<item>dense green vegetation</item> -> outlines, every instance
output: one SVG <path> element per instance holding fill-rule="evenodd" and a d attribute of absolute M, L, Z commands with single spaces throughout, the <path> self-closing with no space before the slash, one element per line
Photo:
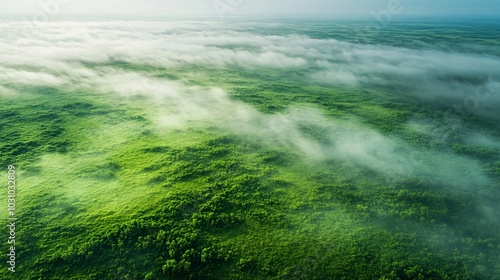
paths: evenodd
<path fill-rule="evenodd" d="M 304 71 L 261 68 L 194 66 L 166 67 L 112 61 L 105 63 L 86 63 L 88 69 L 116 69 L 204 88 L 219 87 L 229 94 L 230 105 L 247 104 L 263 117 L 284 116 L 294 108 L 315 108 L 329 121 L 348 131 L 355 128 L 374 131 L 396 143 L 393 157 L 406 159 L 399 172 L 388 165 L 372 168 L 360 160 L 339 157 L 309 158 L 299 150 L 252 132 L 242 132 L 209 120 L 196 120 L 177 127 L 164 127 L 158 124 L 159 115 L 166 105 L 141 95 L 127 96 L 80 89 L 49 87 L 28 87 L 17 89 L 27 94 L 0 97 L 0 166 L 15 165 L 17 169 L 18 211 L 16 279 L 500 279 L 500 223 L 497 216 L 500 193 L 499 146 L 479 147 L 466 139 L 473 131 L 499 137 L 500 125 L 488 115 L 452 113 L 455 121 L 449 121 L 450 104 L 412 98 L 395 89 L 381 87 L 361 88 L 315 84 L 308 81 Z M 332 144 L 329 127 L 311 121 L 311 126 L 296 124 L 303 135 L 326 146 Z M 0 270 L 1 279 L 11 279 L 12 274 L 5 268 Z M 1 191 L 0 200 L 6 201 L 6 191 Z M 349 127 L 354 119 L 359 127 Z M 413 154 L 421 155 L 412 161 Z"/>

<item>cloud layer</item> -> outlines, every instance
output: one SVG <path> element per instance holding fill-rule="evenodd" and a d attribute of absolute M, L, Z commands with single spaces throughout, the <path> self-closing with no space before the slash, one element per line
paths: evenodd
<path fill-rule="evenodd" d="M 209 22 L 138 22 L 92 23 L 47 23 L 35 25 L 31 23 L 0 23 L 0 29 L 4 39 L 0 41 L 3 52 L 0 58 L 0 65 L 4 66 L 3 73 L 18 71 L 17 78 L 37 79 L 41 82 L 56 83 L 47 73 L 56 74 L 63 69 L 76 71 L 76 63 L 104 63 L 112 61 L 121 61 L 137 64 L 148 64 L 162 67 L 213 66 L 264 67 L 278 69 L 295 69 L 303 71 L 309 80 L 323 85 L 368 87 L 375 86 L 389 86 L 402 88 L 402 93 L 433 100 L 445 97 L 461 104 L 481 86 L 493 93 L 499 91 L 500 58 L 495 55 L 459 52 L 452 50 L 415 49 L 378 45 L 355 44 L 332 39 L 315 39 L 301 35 L 260 35 L 252 30 L 273 27 L 272 25 L 213 21 Z M 27 65 L 45 69 L 43 74 L 37 74 L 27 71 L 21 73 L 17 70 L 7 71 L 6 67 L 18 68 Z M 488 104 L 500 105 L 500 94 L 493 94 L 488 97 Z"/>
<path fill-rule="evenodd" d="M 396 138 L 387 136 L 353 121 L 334 121 L 311 109 L 291 109 L 283 113 L 271 115 L 263 114 L 249 105 L 231 100 L 221 88 L 188 86 L 179 81 L 157 78 L 141 73 L 114 68 L 111 63 L 118 61 L 139 65 L 149 65 L 166 68 L 181 67 L 237 67 L 254 69 L 296 70 L 306 74 L 305 82 L 333 86 L 366 87 L 392 87 L 404 89 L 411 96 L 427 99 L 447 98 L 459 102 L 481 86 L 493 93 L 498 91 L 498 84 L 490 74 L 500 72 L 500 59 L 492 55 L 411 49 L 391 46 L 354 44 L 333 39 L 315 39 L 302 35 L 260 35 L 256 30 L 263 27 L 280 28 L 279 24 L 182 21 L 172 22 L 84 22 L 49 23 L 35 28 L 32 23 L 0 23 L 0 47 L 4 50 L 0 55 L 0 95 L 12 95 L 20 88 L 27 86 L 48 86 L 69 89 L 85 89 L 108 94 L 118 94 L 124 96 L 146 96 L 161 104 L 158 122 L 164 129 L 185 127 L 193 123 L 210 123 L 233 132 L 296 151 L 305 158 L 320 161 L 334 160 L 350 162 L 373 170 L 390 178 L 412 176 L 424 176 L 437 179 L 446 184 L 464 188 L 487 185 L 489 181 L 476 161 L 454 155 L 435 153 L 415 148 Z M 485 136 L 475 141 L 479 144 L 499 148 L 495 138 Z M 489 107 L 499 103 L 498 95 L 490 94 L 488 101 Z M 462 179 L 465 168 L 468 172 L 467 180 Z"/>

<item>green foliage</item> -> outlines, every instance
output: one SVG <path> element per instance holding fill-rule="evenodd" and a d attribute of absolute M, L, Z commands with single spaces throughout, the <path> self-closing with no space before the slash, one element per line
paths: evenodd
<path fill-rule="evenodd" d="M 159 129 L 156 122 L 159 105 L 145 98 L 126 98 L 94 92 L 69 92 L 47 87 L 22 89 L 32 94 L 12 99 L 1 97 L 0 136 L 0 165 L 16 164 L 19 171 L 19 220 L 22 224 L 18 232 L 18 279 L 479 279 L 500 279 L 500 224 L 495 216 L 500 187 L 500 165 L 497 148 L 472 146 L 463 139 L 471 129 L 498 136 L 498 124 L 482 116 L 461 116 L 459 124 L 442 120 L 450 105 L 411 100 L 391 88 L 363 89 L 312 85 L 307 80 L 307 73 L 282 69 L 245 69 L 234 67 L 191 67 L 164 69 L 154 66 L 113 61 L 86 65 L 91 68 L 106 67 L 138 72 L 155 78 L 174 80 L 192 85 L 220 86 L 230 94 L 231 99 L 254 107 L 264 114 L 278 114 L 291 107 L 311 107 L 322 111 L 330 119 L 355 119 L 380 133 L 428 151 L 473 159 L 485 172 L 486 181 L 484 189 L 460 188 L 421 174 L 387 178 L 381 173 L 343 159 L 312 161 L 300 158 L 295 151 L 208 125 L 202 121 L 177 129 Z M 331 144 L 325 129 L 305 123 L 297 128 L 303 135 L 325 145 Z M 415 118 L 424 129 L 416 131 L 407 124 Z M 413 35 L 403 32 L 402 46 Z M 305 28 L 302 32 L 313 37 L 332 34 L 313 34 Z M 0 279 L 11 277 L 6 270 L 1 270 Z M 338 30 L 337 36 L 347 36 L 345 27 Z M 442 31 L 432 36 L 443 37 Z M 0 198 L 5 201 L 5 191 Z"/>

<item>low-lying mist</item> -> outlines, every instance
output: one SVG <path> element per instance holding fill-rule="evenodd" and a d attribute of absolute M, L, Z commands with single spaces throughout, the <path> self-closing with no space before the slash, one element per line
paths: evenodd
<path fill-rule="evenodd" d="M 271 114 L 263 113 L 245 103 L 231 99 L 228 94 L 219 88 L 208 88 L 183 85 L 179 82 L 147 77 L 137 73 L 130 73 L 108 69 L 107 73 L 101 73 L 91 87 L 103 92 L 112 92 L 126 97 L 141 96 L 151 98 L 156 104 L 160 104 L 157 122 L 161 129 L 182 129 L 194 124 L 203 123 L 213 125 L 249 139 L 256 140 L 270 147 L 282 147 L 306 160 L 319 163 L 331 160 L 359 165 L 377 172 L 388 178 L 405 178 L 411 176 L 423 176 L 446 186 L 464 189 L 476 189 L 489 185 L 489 180 L 483 173 L 481 166 L 477 161 L 449 153 L 430 151 L 412 146 L 395 136 L 386 136 L 369 127 L 363 125 L 354 119 L 341 121 L 328 118 L 317 109 L 307 108 L 289 108 L 286 112 Z"/>
<path fill-rule="evenodd" d="M 209 22 L 211 29 L 198 22 L 137 22 L 49 23 L 35 30 L 28 23 L 5 23 L 0 23 L 0 47 L 4 50 L 0 55 L 0 96 L 24 95 L 18 90 L 26 85 L 59 87 L 67 90 L 80 89 L 107 94 L 117 94 L 122 97 L 143 96 L 153 100 L 158 107 L 157 122 L 162 129 L 181 129 L 194 124 L 205 123 L 260 142 L 267 146 L 284 148 L 308 161 L 320 163 L 331 160 L 362 166 L 391 179 L 414 176 L 427 178 L 450 188 L 479 190 L 492 183 L 477 160 L 445 151 L 431 151 L 413 146 L 395 135 L 385 135 L 353 119 L 349 120 L 336 120 L 326 117 L 319 109 L 305 108 L 291 108 L 282 113 L 265 114 L 247 104 L 231 99 L 225 91 L 215 85 L 201 86 L 189 86 L 180 81 L 157 78 L 142 71 L 124 70 L 113 67 L 113 62 L 124 62 L 137 66 L 148 65 L 165 69 L 177 67 L 240 67 L 244 69 L 293 69 L 304 74 L 304 82 L 322 85 L 358 88 L 363 87 L 376 87 L 399 88 L 391 92 L 428 100 L 447 99 L 450 107 L 476 94 L 482 99 L 481 110 L 493 118 L 498 118 L 496 110 L 500 102 L 499 83 L 495 75 L 500 72 L 500 58 L 490 54 L 464 53 L 415 49 L 377 45 L 362 45 L 331 39 L 313 39 L 303 35 L 265 36 L 241 30 L 223 22 Z M 498 138 L 473 133 L 468 139 L 472 144 L 498 148 Z"/>
<path fill-rule="evenodd" d="M 51 75 L 63 74 L 70 75 L 79 68 L 73 66 L 79 63 L 108 63 L 112 61 L 121 61 L 141 65 L 154 65 L 160 67 L 206 66 L 217 67 L 235 66 L 249 68 L 295 69 L 305 74 L 305 81 L 334 86 L 371 87 L 375 86 L 397 88 L 396 93 L 431 100 L 448 99 L 451 105 L 462 104 L 467 97 L 477 95 L 484 101 L 480 109 L 490 111 L 499 105 L 500 58 L 494 54 L 477 52 L 481 45 L 471 46 L 469 52 L 450 49 L 446 51 L 426 43 L 429 47 L 416 49 L 374 44 L 357 44 L 329 38 L 321 39 L 295 34 L 280 36 L 251 33 L 251 27 L 266 28 L 266 24 L 248 22 L 244 28 L 230 22 L 208 22 L 210 29 L 200 22 L 179 22 L 82 22 L 51 23 L 35 28 L 29 23 L 0 23 L 1 40 L 0 46 L 4 50 L 0 56 L 3 73 L 0 80 L 24 80 L 42 83 L 58 83 Z"/>

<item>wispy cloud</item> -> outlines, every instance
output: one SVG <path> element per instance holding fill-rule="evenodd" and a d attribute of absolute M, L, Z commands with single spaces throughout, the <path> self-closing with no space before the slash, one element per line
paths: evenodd
<path fill-rule="evenodd" d="M 259 139 L 265 144 L 286 147 L 305 158 L 318 161 L 334 160 L 347 162 L 368 168 L 391 178 L 405 176 L 424 176 L 438 180 L 444 184 L 461 187 L 487 184 L 489 179 L 484 175 L 478 162 L 452 154 L 434 153 L 413 147 L 396 137 L 384 135 L 355 121 L 335 121 L 312 109 L 291 109 L 285 112 L 270 115 L 262 113 L 245 103 L 234 101 L 221 88 L 187 86 L 181 82 L 155 78 L 147 74 L 113 68 L 109 62 L 122 61 L 139 65 L 151 65 L 165 68 L 195 66 L 291 69 L 303 71 L 308 79 L 304 81 L 333 86 L 399 86 L 417 98 L 436 98 L 443 97 L 459 99 L 470 92 L 482 82 L 475 80 L 478 76 L 500 71 L 500 60 L 494 56 L 430 50 L 419 50 L 376 45 L 361 45 L 330 39 L 313 39 L 302 35 L 270 36 L 244 31 L 252 28 L 252 24 L 231 26 L 228 22 L 125 22 L 49 23 L 43 28 L 22 32 L 29 23 L 0 23 L 0 34 L 19 35 L 0 38 L 0 46 L 11 45 L 0 56 L 0 91 L 7 92 L 24 85 L 63 87 L 67 89 L 85 89 L 108 94 L 119 94 L 126 97 L 139 95 L 153 98 L 160 107 L 157 121 L 164 129 L 185 127 L 191 123 L 211 123 L 234 133 Z M 422 160 L 416 162 L 409 159 L 410 154 L 419 154 Z M 461 179 L 465 168 L 470 171 L 466 180 Z M 486 86 L 497 87 L 498 83 L 490 80 Z M 500 101 L 496 96 L 491 98 L 490 105 Z M 494 138 L 479 141 L 491 143 Z M 205 28 L 204 24 L 210 24 L 212 28 Z"/>

